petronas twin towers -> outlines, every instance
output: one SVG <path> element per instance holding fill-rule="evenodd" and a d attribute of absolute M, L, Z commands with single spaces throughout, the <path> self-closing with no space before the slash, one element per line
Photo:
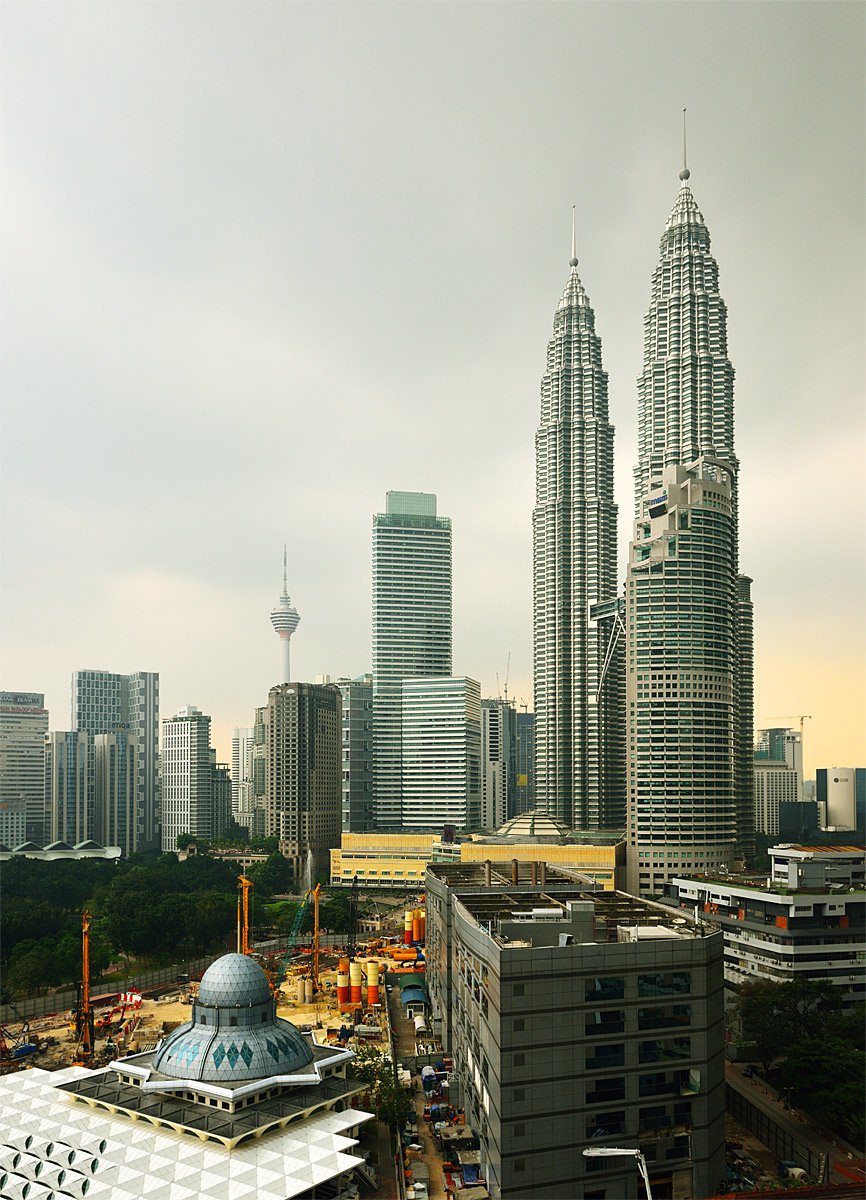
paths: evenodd
<path fill-rule="evenodd" d="M 572 256 L 570 275 L 556 312 L 541 389 L 541 421 L 536 437 L 536 502 L 533 518 L 536 793 L 538 805 L 576 829 L 628 831 L 629 891 L 658 892 L 665 878 L 682 870 L 716 867 L 752 850 L 752 676 L 750 580 L 737 574 L 737 461 L 733 444 L 733 369 L 727 356 L 726 313 L 706 225 L 688 186 L 689 172 L 683 169 L 679 194 L 664 231 L 644 329 L 644 367 L 638 382 L 638 461 L 635 467 L 635 522 L 624 597 L 618 585 L 613 430 L 608 417 L 607 381 L 595 319 Z"/>

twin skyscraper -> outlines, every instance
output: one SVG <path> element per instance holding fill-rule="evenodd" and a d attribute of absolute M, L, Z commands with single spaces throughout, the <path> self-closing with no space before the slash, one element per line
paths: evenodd
<path fill-rule="evenodd" d="M 738 574 L 737 498 L 739 465 L 733 443 L 733 368 L 727 355 L 726 316 L 707 228 L 688 185 L 689 173 L 684 167 L 678 197 L 665 227 L 644 325 L 644 367 L 638 382 L 638 459 L 635 469 L 635 520 L 623 597 L 618 584 L 613 432 L 608 413 L 608 387 L 594 315 L 572 256 L 570 275 L 557 309 L 541 389 L 541 421 L 536 437 L 536 505 L 533 513 L 535 782 L 537 804 L 575 829 L 628 830 L 628 891 L 658 893 L 665 879 L 684 870 L 715 869 L 754 852 L 751 580 Z"/>

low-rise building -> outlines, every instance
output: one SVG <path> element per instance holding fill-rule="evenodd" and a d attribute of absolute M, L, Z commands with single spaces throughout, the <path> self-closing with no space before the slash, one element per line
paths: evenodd
<path fill-rule="evenodd" d="M 708 918 L 723 929 L 725 944 L 725 978 L 731 987 L 759 978 L 782 982 L 795 979 L 828 980 L 842 989 L 846 1005 L 866 998 L 866 889 L 863 882 L 866 853 L 862 847 L 804 847 L 778 846 L 770 850 L 771 870 L 769 876 L 691 876 L 673 879 L 665 888 L 669 901 L 700 919 Z"/>
<path fill-rule="evenodd" d="M 520 862 L 507 870 L 480 864 L 432 864 L 426 876 L 427 980 L 436 1030 L 454 1061 L 454 1083 L 480 1144 L 481 1171 L 495 1200 L 572 1200 L 576 1197 L 604 1196 L 630 1200 L 640 1193 L 634 1161 L 620 1157 L 583 1157 L 586 1146 L 637 1147 L 644 1154 L 656 1195 L 701 1196 L 715 1194 L 725 1170 L 722 932 L 633 896 L 584 888 L 558 870 Z"/>
<path fill-rule="evenodd" d="M 363 887 L 422 887 L 427 865 L 434 859 L 434 848 L 440 843 L 440 833 L 387 834 L 367 833 L 342 833 L 341 847 L 330 850 L 331 884 L 351 884 L 355 876 Z"/>

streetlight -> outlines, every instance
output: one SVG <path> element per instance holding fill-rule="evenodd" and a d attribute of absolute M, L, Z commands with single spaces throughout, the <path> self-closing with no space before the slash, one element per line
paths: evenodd
<path fill-rule="evenodd" d="M 583 1150 L 583 1155 L 589 1157 L 625 1156 L 635 1158 L 646 1189 L 647 1200 L 652 1200 L 652 1196 L 649 1177 L 646 1165 L 646 1161 L 641 1151 L 629 1148 L 597 1147 L 588 1147 Z"/>

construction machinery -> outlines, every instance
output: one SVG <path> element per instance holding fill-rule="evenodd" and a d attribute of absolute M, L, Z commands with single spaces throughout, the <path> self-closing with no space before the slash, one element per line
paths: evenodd
<path fill-rule="evenodd" d="M 354 959 L 356 951 L 358 895 L 358 878 L 357 873 L 353 878 L 349 901 L 349 924 L 347 938 L 346 956 L 350 961 Z"/>
<path fill-rule="evenodd" d="M 240 893 L 238 899 L 238 952 L 248 956 L 250 952 L 249 943 L 249 893 L 253 885 L 245 876 L 241 875 L 237 877 L 242 894 L 242 900 Z"/>
<path fill-rule="evenodd" d="M 84 910 L 82 922 L 82 980 L 79 986 L 79 996 L 76 1011 L 76 1034 L 77 1046 L 73 1065 L 89 1066 L 92 1064 L 95 1040 L 94 1013 L 90 997 L 90 974 L 89 941 L 90 917 L 89 911 Z"/>

